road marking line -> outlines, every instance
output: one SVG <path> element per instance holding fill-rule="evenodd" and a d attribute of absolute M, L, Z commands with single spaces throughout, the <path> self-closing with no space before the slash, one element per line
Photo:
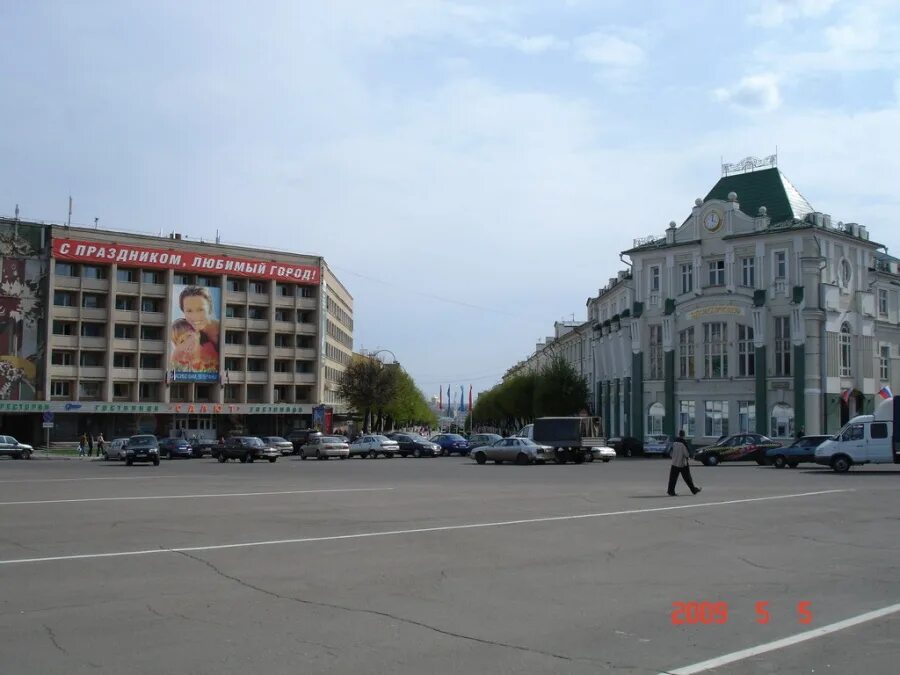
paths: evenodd
<path fill-rule="evenodd" d="M 851 492 L 855 489 L 835 489 L 829 490 L 764 497 L 749 498 L 717 502 L 696 503 L 678 506 L 626 510 L 622 511 L 493 522 L 444 526 L 340 535 L 248 542 L 229 544 L 174 548 L 163 548 L 117 552 L 69 555 L 33 558 L 0 560 L 0 565 L 120 557 L 157 554 L 171 552 L 196 552 L 265 546 L 293 544 L 379 537 L 495 527 L 524 524 L 551 522 L 679 510 L 696 508 L 788 499 L 838 493 Z"/>
<path fill-rule="evenodd" d="M 761 654 L 780 649 L 813 639 L 892 614 L 900 612 L 900 603 L 889 606 L 789 637 L 772 642 L 728 654 L 695 664 L 669 671 L 664 671 L 659 675 L 691 675 L 746 659 Z"/>
<path fill-rule="evenodd" d="M 388 491 L 396 489 L 391 487 L 381 488 L 323 489 L 284 491 L 206 494 L 148 496 L 108 497 L 26 501 L 0 502 L 0 506 L 32 505 L 47 504 L 91 502 L 120 501 L 160 500 L 173 499 L 191 499 L 221 497 L 237 497 L 306 494 L 328 493 Z"/>

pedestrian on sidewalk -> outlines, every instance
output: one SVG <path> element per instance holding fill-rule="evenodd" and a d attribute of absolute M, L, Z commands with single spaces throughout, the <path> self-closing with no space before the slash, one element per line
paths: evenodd
<path fill-rule="evenodd" d="M 673 444 L 671 453 L 672 465 L 670 468 L 670 473 L 667 494 L 670 496 L 677 496 L 675 489 L 679 475 L 681 475 L 691 492 L 695 495 L 701 491 L 701 488 L 694 485 L 690 472 L 689 463 L 690 457 L 685 436 L 684 430 L 680 430 L 679 435 Z"/>
<path fill-rule="evenodd" d="M 91 457 L 93 453 L 93 438 L 92 434 L 88 433 L 87 437 L 88 449 L 88 457 Z"/>
<path fill-rule="evenodd" d="M 105 440 L 101 431 L 97 438 L 97 454 L 99 458 L 103 456 Z"/>
<path fill-rule="evenodd" d="M 80 439 L 80 445 L 82 449 L 79 455 L 83 456 L 87 453 L 88 445 L 88 441 L 87 434 L 83 433 Z"/>
<path fill-rule="evenodd" d="M 78 443 L 78 456 L 80 457 L 84 457 L 85 455 L 85 448 L 84 437 L 82 436 Z"/>

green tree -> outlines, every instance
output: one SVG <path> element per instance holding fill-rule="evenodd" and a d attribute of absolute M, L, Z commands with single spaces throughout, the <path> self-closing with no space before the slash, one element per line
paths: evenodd
<path fill-rule="evenodd" d="M 339 395 L 345 400 L 359 413 L 363 415 L 363 425 L 365 429 L 371 429 L 374 423 L 373 415 L 382 413 L 393 399 L 397 390 L 399 366 L 393 364 L 387 365 L 376 359 L 365 356 L 354 356 L 344 373 L 338 391 Z"/>
<path fill-rule="evenodd" d="M 576 415 L 587 406 L 589 391 L 586 379 L 577 373 L 572 366 L 561 357 L 556 357 L 543 368 L 536 382 L 534 393 L 534 416 L 563 416 Z"/>

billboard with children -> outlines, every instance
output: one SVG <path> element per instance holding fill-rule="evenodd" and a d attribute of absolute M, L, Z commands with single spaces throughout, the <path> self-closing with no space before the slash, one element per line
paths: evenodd
<path fill-rule="evenodd" d="M 169 365 L 172 380 L 178 382 L 217 382 L 219 378 L 219 348 L 220 338 L 221 288 L 178 284 L 174 284 L 170 312 L 170 326 L 169 337 L 172 343 L 171 359 Z"/>

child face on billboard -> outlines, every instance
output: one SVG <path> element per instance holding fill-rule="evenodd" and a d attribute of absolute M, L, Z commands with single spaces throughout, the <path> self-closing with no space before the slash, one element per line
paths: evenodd
<path fill-rule="evenodd" d="M 198 296 L 189 296 L 184 298 L 183 303 L 183 310 L 185 318 L 195 330 L 202 330 L 209 324 L 210 318 L 210 309 L 205 298 Z"/>

